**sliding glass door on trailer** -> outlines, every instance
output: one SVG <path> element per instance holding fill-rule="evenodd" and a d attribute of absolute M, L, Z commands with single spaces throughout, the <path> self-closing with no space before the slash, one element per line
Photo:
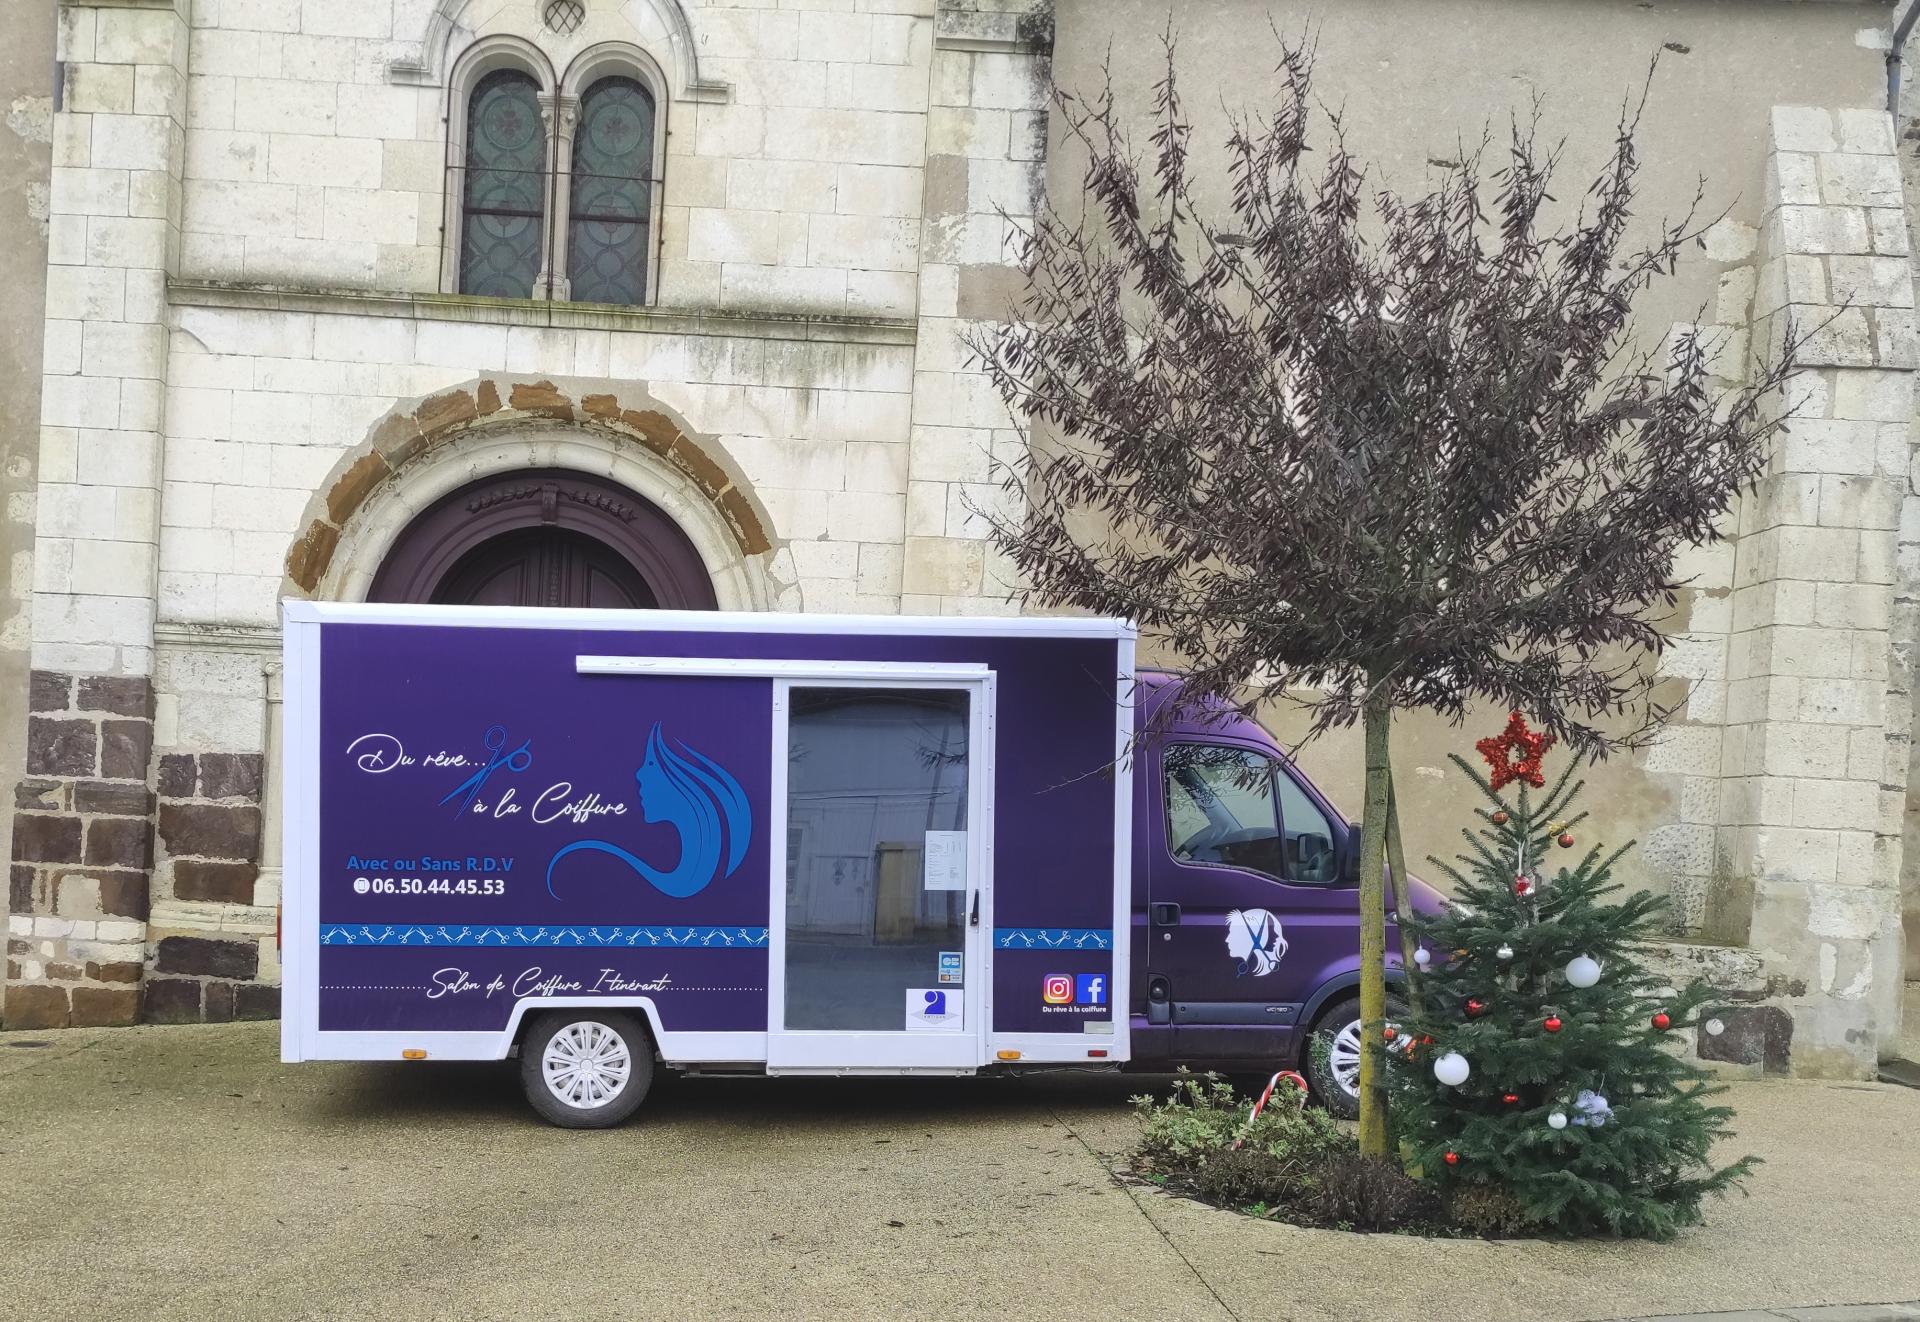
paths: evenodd
<path fill-rule="evenodd" d="M 993 680 L 990 675 L 966 680 L 775 680 L 768 1060 L 769 1070 L 899 1069 L 970 1070 L 983 1063 L 989 977 L 991 786 Z"/>

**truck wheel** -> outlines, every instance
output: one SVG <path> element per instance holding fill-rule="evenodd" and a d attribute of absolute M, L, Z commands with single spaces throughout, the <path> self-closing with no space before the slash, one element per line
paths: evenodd
<path fill-rule="evenodd" d="M 1303 1067 L 1314 1095 L 1328 1111 L 1343 1119 L 1357 1119 L 1359 1112 L 1358 1077 L 1362 1039 L 1359 997 L 1355 994 L 1341 998 L 1321 1013 L 1309 1037 Z M 1404 1005 L 1390 995 L 1386 1006 L 1389 1020 L 1404 1014 Z M 1315 1043 L 1325 1043 L 1325 1051 L 1316 1049 Z"/>
<path fill-rule="evenodd" d="M 625 1013 L 581 1010 L 544 1013 L 530 1027 L 522 1043 L 520 1057 L 523 1088 L 533 1108 L 548 1122 L 562 1128 L 591 1129 L 614 1127 L 628 1118 L 644 1100 L 653 1080 L 655 1066 L 650 1038 L 636 1018 Z"/>

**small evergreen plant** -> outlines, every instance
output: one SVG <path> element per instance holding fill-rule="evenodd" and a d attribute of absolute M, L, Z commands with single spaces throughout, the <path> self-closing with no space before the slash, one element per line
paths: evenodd
<path fill-rule="evenodd" d="M 1387 1059 L 1393 1124 L 1406 1160 L 1452 1201 L 1489 1187 L 1509 1193 L 1526 1220 L 1541 1231 L 1662 1238 L 1701 1219 L 1702 1201 L 1736 1186 L 1756 1162 L 1750 1157 L 1715 1168 L 1711 1146 L 1727 1133 L 1732 1110 L 1706 1100 L 1723 1090 L 1675 1053 L 1676 1035 L 1694 1027 L 1709 990 L 1699 981 L 1675 995 L 1635 960 L 1635 945 L 1651 936 L 1665 901 L 1643 890 L 1619 900 L 1609 870 L 1632 844 L 1608 854 L 1592 846 L 1572 866 L 1548 867 L 1553 852 L 1576 845 L 1574 830 L 1587 814 L 1567 815 L 1583 786 L 1571 764 L 1548 791 L 1539 765 L 1553 736 L 1532 732 L 1515 712 L 1504 734 L 1477 745 L 1493 771 L 1486 777 L 1457 754 L 1453 760 L 1487 796 L 1459 869 L 1432 859 L 1455 882 L 1455 897 L 1439 917 L 1405 916 L 1428 965 L 1415 973 L 1418 1009 L 1383 1030 L 1378 1046 Z"/>

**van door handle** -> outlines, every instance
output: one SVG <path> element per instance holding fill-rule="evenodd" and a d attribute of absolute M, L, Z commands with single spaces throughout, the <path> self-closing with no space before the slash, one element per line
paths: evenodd
<path fill-rule="evenodd" d="M 978 927 L 979 923 L 979 893 L 976 889 L 972 896 L 969 926 Z"/>
<path fill-rule="evenodd" d="M 1181 915 L 1181 906 L 1177 903 L 1153 903 L 1151 907 L 1151 916 L 1153 924 L 1157 926 L 1173 926 L 1179 923 Z"/>

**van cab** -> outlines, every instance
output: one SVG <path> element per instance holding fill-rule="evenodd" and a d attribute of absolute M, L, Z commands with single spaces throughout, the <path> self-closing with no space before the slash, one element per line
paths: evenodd
<path fill-rule="evenodd" d="M 1358 830 L 1306 776 L 1264 728 L 1222 703 L 1181 704 L 1175 674 L 1143 672 L 1137 697 L 1141 719 L 1134 778 L 1132 973 L 1134 1070 L 1174 1068 L 1265 1074 L 1285 1062 L 1309 1076 L 1318 1095 L 1339 1114 L 1357 1113 L 1359 1046 Z M 1387 939 L 1389 988 L 1401 982 L 1397 929 L 1390 913 Z M 1411 900 L 1421 912 L 1436 912 L 1442 897 L 1416 879 Z M 1308 1045 L 1317 1030 L 1330 1048 L 1317 1069 Z"/>

